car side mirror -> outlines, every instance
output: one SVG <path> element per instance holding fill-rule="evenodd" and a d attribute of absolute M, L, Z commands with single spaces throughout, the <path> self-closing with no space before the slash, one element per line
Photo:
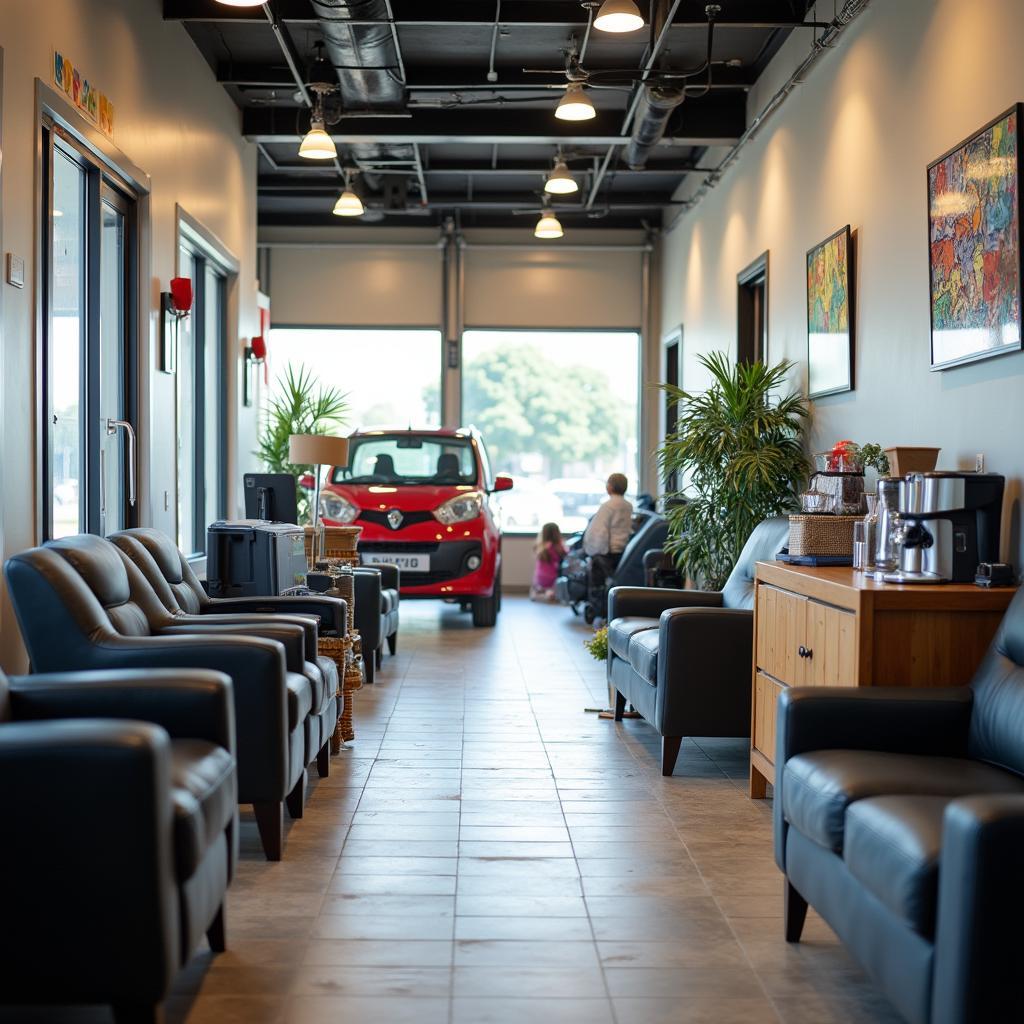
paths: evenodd
<path fill-rule="evenodd" d="M 494 480 L 492 492 L 501 492 L 511 490 L 514 485 L 512 477 L 504 474 L 497 474 Z"/>

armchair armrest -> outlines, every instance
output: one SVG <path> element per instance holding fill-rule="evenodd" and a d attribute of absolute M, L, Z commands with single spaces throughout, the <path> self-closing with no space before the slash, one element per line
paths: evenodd
<path fill-rule="evenodd" d="M 932 1000 L 937 1024 L 959 1021 L 987 1021 L 1010 1020 L 1019 1015 L 1019 958 L 1015 947 L 1024 906 L 1024 883 L 1020 871 L 1020 851 L 1024 846 L 1024 795 L 983 795 L 953 800 L 946 809 L 943 822 L 934 979 Z"/>
<path fill-rule="evenodd" d="M 19 677 L 10 680 L 11 709 L 15 721 L 87 718 L 126 719 L 153 723 L 160 726 L 173 738 L 190 738 L 206 740 L 234 753 L 235 731 L 230 679 L 223 673 L 199 670 L 180 671 L 154 670 L 145 672 L 90 672 Z"/>
<path fill-rule="evenodd" d="M 209 606 L 211 613 L 262 613 L 316 616 L 320 619 L 320 633 L 333 633 L 343 637 L 347 631 L 347 608 L 344 599 L 324 595 L 310 596 L 273 596 L 246 598 L 223 598 L 211 599 Z"/>
<path fill-rule="evenodd" d="M 664 611 L 674 608 L 701 607 L 722 607 L 722 596 L 721 592 L 644 587 L 613 587 L 609 593 L 608 620 L 626 616 L 659 617 Z"/>
<path fill-rule="evenodd" d="M 221 613 L 211 608 L 209 613 L 193 615 L 185 614 L 176 614 L 174 624 L 231 624 L 235 622 L 258 626 L 264 624 L 272 626 L 279 624 L 296 625 L 303 627 L 306 653 L 308 658 L 316 653 L 319 627 L 319 616 L 277 613 Z"/>
<path fill-rule="evenodd" d="M 204 616 L 205 622 L 193 615 L 187 623 L 181 623 L 178 617 L 156 631 L 155 636 L 219 636 L 228 635 L 259 638 L 276 641 L 284 646 L 287 671 L 302 674 L 306 659 L 305 632 L 302 625 L 276 621 L 269 617 L 269 621 L 254 622 L 243 617 L 227 616 Z"/>

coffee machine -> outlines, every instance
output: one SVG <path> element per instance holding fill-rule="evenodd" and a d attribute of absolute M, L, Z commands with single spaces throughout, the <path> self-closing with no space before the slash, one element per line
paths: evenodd
<path fill-rule="evenodd" d="M 973 582 L 978 563 L 999 561 L 1000 534 L 1004 479 L 1001 475 L 958 472 L 909 473 L 899 484 L 900 550 L 900 568 L 885 574 L 885 582 L 906 584 L 952 582 L 960 583 Z"/>

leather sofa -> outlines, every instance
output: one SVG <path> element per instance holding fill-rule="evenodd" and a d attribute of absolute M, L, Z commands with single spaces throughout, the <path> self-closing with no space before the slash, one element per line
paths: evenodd
<path fill-rule="evenodd" d="M 361 636 L 367 682 L 373 682 L 376 668 L 381 666 L 385 640 L 392 655 L 396 653 L 399 622 L 399 600 L 400 572 L 397 566 L 389 564 L 355 567 L 355 626 Z"/>
<path fill-rule="evenodd" d="M 174 977 L 205 936 L 214 952 L 225 949 L 224 895 L 234 867 L 238 831 L 233 709 L 230 680 L 221 673 L 150 670 L 0 678 L 0 812 L 6 825 L 0 848 L 0 873 L 5 880 L 0 948 L 0 1002 L 8 1004 L 111 1003 L 117 1024 L 154 1022 Z"/>
<path fill-rule="evenodd" d="M 347 631 L 347 609 L 344 600 L 327 596 L 210 599 L 185 558 L 169 537 L 152 528 L 136 528 L 114 534 L 109 538 L 139 569 L 166 614 L 151 616 L 151 624 L 164 633 L 231 632 L 242 626 L 246 634 L 281 639 L 278 627 L 289 625 L 301 627 L 304 633 L 304 655 L 300 663 L 288 667 L 310 678 L 314 696 L 314 714 L 306 718 L 307 763 L 315 757 L 319 776 L 329 776 L 329 740 L 338 719 L 331 720 L 331 712 L 341 715 L 340 696 L 332 703 L 330 698 L 339 691 L 337 666 L 331 658 L 319 655 L 317 647 L 320 629 L 342 635 Z"/>
<path fill-rule="evenodd" d="M 620 720 L 628 702 L 662 737 L 662 775 L 672 775 L 683 736 L 747 736 L 750 731 L 751 679 L 753 628 L 753 580 L 756 561 L 773 559 L 788 539 L 788 518 L 779 517 L 760 523 L 750 536 L 722 592 L 636 587 L 614 587 L 609 594 L 607 675 L 610 691 L 615 692 L 616 720 Z"/>
<path fill-rule="evenodd" d="M 810 902 L 910 1024 L 986 1024 L 1021 1019 L 1019 948 L 1024 901 L 1021 855 L 1024 850 L 1024 590 L 1016 595 L 970 686 L 952 689 L 789 689 L 779 700 L 774 818 L 775 856 L 786 877 L 786 940 L 798 942 Z"/>
<path fill-rule="evenodd" d="M 44 672 L 92 669 L 210 668 L 225 672 L 232 680 L 237 735 L 238 801 L 253 805 L 266 858 L 279 861 L 282 850 L 284 801 L 293 817 L 302 815 L 310 743 L 319 742 L 323 721 L 336 721 L 337 709 L 333 693 L 327 697 L 327 711 L 317 714 L 313 681 L 304 673 L 304 634 L 302 626 L 287 624 L 272 627 L 220 626 L 175 625 L 135 565 L 114 544 L 93 535 L 69 537 L 13 556 L 5 565 L 5 579 L 34 670 Z M 162 615 L 165 626 L 156 627 Z M 329 752 L 329 735 L 323 741 Z"/>

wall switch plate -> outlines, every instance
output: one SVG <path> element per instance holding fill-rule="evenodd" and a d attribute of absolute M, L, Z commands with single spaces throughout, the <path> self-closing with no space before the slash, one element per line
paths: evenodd
<path fill-rule="evenodd" d="M 985 457 L 983 453 L 977 453 L 975 459 L 975 472 L 980 473 L 985 473 Z"/>
<path fill-rule="evenodd" d="M 6 277 L 7 283 L 16 288 L 23 289 L 25 284 L 25 264 L 24 259 L 10 252 L 6 253 Z"/>

